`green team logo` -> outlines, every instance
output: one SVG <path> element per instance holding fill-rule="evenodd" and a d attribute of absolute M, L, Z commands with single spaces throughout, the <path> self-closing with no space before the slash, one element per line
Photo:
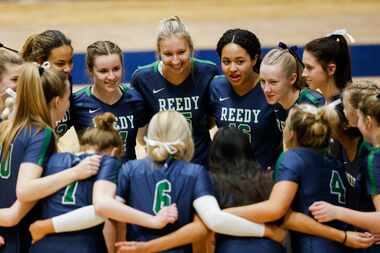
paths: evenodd
<path fill-rule="evenodd" d="M 251 127 L 247 124 L 241 124 L 233 123 L 229 123 L 229 127 L 233 127 L 237 128 L 245 134 L 248 135 L 249 138 L 249 142 L 253 141 L 251 139 Z"/>
<path fill-rule="evenodd" d="M 172 202 L 170 194 L 171 192 L 171 182 L 166 179 L 156 182 L 154 200 L 153 207 L 153 211 L 156 215 L 163 207 L 171 205 Z"/>
<path fill-rule="evenodd" d="M 330 193 L 336 195 L 337 195 L 339 203 L 344 204 L 346 203 L 346 189 L 342 180 L 339 174 L 336 170 L 333 170 L 331 175 L 330 184 Z"/>
<path fill-rule="evenodd" d="M 4 179 L 8 179 L 10 177 L 11 173 L 11 168 L 12 162 L 11 164 L 12 158 L 13 149 L 13 145 L 12 143 L 10 150 L 8 154 L 8 158 L 6 160 L 2 160 L 0 163 L 0 178 Z M 0 153 L 2 153 L 2 147 L 0 147 Z"/>
<path fill-rule="evenodd" d="M 78 182 L 73 182 L 66 187 L 64 195 L 62 198 L 62 204 L 71 205 L 77 204 L 76 203 L 76 199 L 75 195 L 77 190 L 78 184 Z"/>

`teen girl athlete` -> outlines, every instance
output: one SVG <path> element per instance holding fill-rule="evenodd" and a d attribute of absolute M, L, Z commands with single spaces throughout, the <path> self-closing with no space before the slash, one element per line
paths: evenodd
<path fill-rule="evenodd" d="M 260 68 L 260 83 L 265 95 L 266 99 L 269 104 L 276 105 L 275 111 L 278 125 L 280 131 L 283 131 L 286 119 L 290 109 L 295 105 L 304 103 L 311 104 L 318 107 L 325 104 L 325 98 L 319 93 L 306 87 L 306 83 L 302 77 L 303 65 L 297 55 L 296 48 L 294 47 L 289 48 L 284 43 L 280 42 L 277 48 L 270 50 L 263 58 Z"/>
<path fill-rule="evenodd" d="M 17 93 L 14 117 L 2 123 L 0 136 L 1 150 L 0 186 L 3 192 L 0 199 L 1 207 L 10 207 L 14 202 L 23 205 L 19 214 L 18 221 L 29 211 L 36 201 L 51 194 L 75 180 L 87 177 L 93 173 L 97 173 L 97 166 L 99 158 L 93 157 L 69 170 L 52 176 L 40 178 L 48 158 L 55 149 L 55 140 L 53 130 L 54 124 L 63 117 L 70 104 L 69 100 L 70 92 L 67 76 L 62 73 L 38 67 L 34 64 L 28 63 L 24 67 L 17 84 Z M 11 228 L 1 228 L 0 234 L 4 236 L 7 243 L 1 252 L 25 252 L 28 248 L 28 240 L 26 230 L 23 230 L 27 224 L 20 224 Z"/>
<path fill-rule="evenodd" d="M 228 207 L 266 200 L 268 197 L 263 188 L 271 188 L 272 182 L 266 178 L 271 175 L 261 170 L 259 165 L 252 160 L 251 147 L 247 135 L 243 134 L 240 130 L 230 127 L 222 127 L 215 135 L 212 143 L 210 147 L 209 158 L 209 168 L 218 199 L 223 207 Z M 234 237 L 232 232 L 227 235 L 218 234 L 216 242 L 216 252 L 285 252 L 280 244 L 274 241 L 281 241 L 284 237 L 284 231 L 277 229 L 273 226 L 265 226 L 265 237 L 273 239 L 242 237 L 243 234 L 236 233 Z M 205 236 L 203 230 L 202 225 L 195 221 L 168 235 L 146 242 L 122 242 L 118 243 L 120 253 L 155 252 L 177 247 L 182 245 L 196 241 Z M 343 241 L 344 236 L 344 232 L 319 224 L 310 217 L 303 214 L 293 212 L 286 217 L 285 222 L 285 226 L 302 232 L 323 235 L 327 238 Z M 368 245 L 368 243 L 361 244 L 361 238 L 357 236 L 354 238 L 351 234 L 347 241 L 352 245 L 364 247 Z M 209 226 L 210 223 L 205 219 L 206 223 L 213 231 L 218 232 L 221 225 L 217 226 Z M 200 211 L 202 211 L 197 209 L 201 217 L 204 218 Z M 212 217 L 216 220 L 215 210 Z M 206 250 L 202 250 L 198 252 L 206 252 Z"/>
<path fill-rule="evenodd" d="M 248 135 L 254 152 L 254 159 L 257 161 L 265 168 L 273 166 L 279 154 L 281 138 L 281 134 L 277 127 L 273 106 L 269 105 L 266 100 L 263 91 L 258 83 L 259 75 L 261 47 L 256 35 L 249 31 L 239 29 L 227 30 L 217 43 L 217 51 L 221 60 L 221 65 L 224 75 L 215 77 L 210 84 L 210 105 L 212 113 L 218 127 L 231 126 L 238 128 Z"/>
<path fill-rule="evenodd" d="M 48 61 L 53 68 L 66 74 L 70 82 L 70 92 L 72 92 L 71 73 L 73 66 L 73 48 L 71 44 L 71 40 L 64 35 L 61 31 L 55 30 L 47 30 L 41 33 L 29 36 L 25 42 L 22 48 L 21 53 L 22 58 L 27 62 L 38 62 L 36 63 L 41 64 Z M 69 112 L 67 112 L 62 120 L 58 124 L 55 131 L 58 135 L 62 135 L 68 130 L 70 117 Z"/>
<path fill-rule="evenodd" d="M 380 95 L 379 91 L 376 95 L 371 95 L 366 97 L 360 102 L 357 117 L 357 125 L 366 141 L 373 146 L 367 158 L 365 169 L 362 174 L 363 180 L 366 186 L 365 191 L 367 195 L 360 201 L 362 205 L 360 205 L 357 211 L 342 207 L 323 201 L 314 202 L 309 208 L 315 218 L 321 222 L 326 222 L 334 220 L 339 220 L 348 223 L 376 234 L 380 232 L 379 226 L 380 222 L 380 186 L 380 155 L 379 148 L 380 144 L 379 137 L 380 127 L 379 129 L 380 117 Z M 373 246 L 364 252 L 379 252 L 380 248 L 379 246 Z"/>
<path fill-rule="evenodd" d="M 195 209 L 207 226 L 221 233 L 244 236 L 263 236 L 265 232 L 264 226 L 249 222 L 240 218 L 221 211 L 216 200 L 213 196 L 211 182 L 207 171 L 203 166 L 187 162 L 193 155 L 193 145 L 190 128 L 186 120 L 180 113 L 173 111 L 161 111 L 154 116 L 149 125 L 146 140 L 148 157 L 142 160 L 130 161 L 123 166 L 119 176 L 117 195 L 125 200 L 128 205 L 150 213 L 156 213 L 163 207 L 176 202 L 180 218 L 173 224 L 159 231 L 147 229 L 134 225 L 128 225 L 127 231 L 127 241 L 146 241 L 163 236 L 184 226 L 192 221 Z M 175 248 L 169 252 L 192 252 L 189 238 L 194 239 L 194 235 L 181 239 L 183 246 Z M 108 217 L 112 217 L 110 212 L 103 214 Z M 112 207 L 111 202 L 107 208 Z M 193 232 L 199 235 L 199 231 Z M 124 243 L 119 244 L 122 248 Z M 170 246 L 163 249 L 170 249 Z"/>
<path fill-rule="evenodd" d="M 345 206 L 347 201 L 346 192 L 348 185 L 343 167 L 334 159 L 328 156 L 324 155 L 322 151 L 328 146 L 330 137 L 330 129 L 327 121 L 325 108 L 319 109 L 311 105 L 304 104 L 292 108 L 287 120 L 284 135 L 285 152 L 279 157 L 274 174 L 275 184 L 271 194 L 269 200 L 257 204 L 249 205 L 244 207 L 232 208 L 229 211 L 249 219 L 261 222 L 275 221 L 284 216 L 291 206 L 294 211 L 309 215 L 308 206 L 317 199 L 322 199 L 341 206 Z M 297 253 L 316 252 L 323 250 L 327 252 L 349 252 L 349 249 L 342 245 L 347 243 L 347 239 L 353 235 L 352 232 L 344 232 L 339 239 L 340 243 L 301 233 L 296 232 L 292 232 L 291 236 L 293 251 Z M 333 227 L 345 230 L 346 225 L 342 223 L 337 222 L 328 224 Z M 371 242 L 373 238 L 363 235 L 363 241 L 367 240 Z"/>
<path fill-rule="evenodd" d="M 123 71 L 123 57 L 121 49 L 115 43 L 108 41 L 97 41 L 88 46 L 86 58 L 88 70 L 93 80 L 93 85 L 84 88 L 74 93 L 70 110 L 71 114 L 72 122 L 79 135 L 87 128 L 91 127 L 93 123 L 93 118 L 98 114 L 109 112 L 113 113 L 117 119 L 116 127 L 123 141 L 123 150 L 125 153 L 124 159 L 136 159 L 135 149 L 137 132 L 139 127 L 143 127 L 148 121 L 147 115 L 142 97 L 135 89 L 127 85 L 121 84 Z"/>
<path fill-rule="evenodd" d="M 304 48 L 304 52 L 302 61 L 305 67 L 302 74 L 306 82 L 311 89 L 319 90 L 325 98 L 328 103 L 332 102 L 340 97 L 341 93 L 348 83 L 352 81 L 351 61 L 350 52 L 345 38 L 342 34 L 333 34 L 326 37 L 318 38 L 307 43 Z M 344 33 L 345 36 L 348 33 Z"/>
<path fill-rule="evenodd" d="M 192 56 L 194 51 L 193 42 L 190 35 L 182 21 L 177 17 L 173 17 L 162 21 L 157 38 L 157 52 L 159 60 L 149 65 L 141 67 L 133 73 L 131 83 L 142 95 L 148 106 L 150 118 L 157 112 L 164 110 L 175 110 L 183 114 L 190 123 L 192 127 L 195 150 L 193 162 L 204 164 L 206 163 L 207 153 L 208 148 L 211 141 L 209 131 L 209 122 L 207 109 L 209 98 L 209 84 L 211 80 L 217 73 L 216 65 L 210 62 L 198 60 Z"/>
<path fill-rule="evenodd" d="M 16 84 L 19 76 L 22 70 L 22 66 L 23 62 L 22 58 L 16 53 L 9 50 L 5 48 L 0 48 L 0 110 L 1 114 L 0 117 L 0 121 L 8 118 L 9 114 L 13 111 L 14 104 L 7 104 L 11 101 L 5 99 L 10 96 L 7 94 L 6 89 L 11 88 L 14 92 L 16 89 Z M 8 112 L 4 112 L 5 108 L 9 108 Z"/>

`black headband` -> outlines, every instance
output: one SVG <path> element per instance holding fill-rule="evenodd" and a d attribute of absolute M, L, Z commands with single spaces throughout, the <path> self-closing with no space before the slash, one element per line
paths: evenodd
<path fill-rule="evenodd" d="M 283 42 L 279 42 L 278 47 L 282 49 L 288 50 L 289 52 L 296 60 L 297 61 L 302 65 L 303 68 L 304 66 L 304 65 L 302 61 L 299 57 L 297 53 L 298 48 L 296 47 L 298 46 L 293 46 L 289 47 L 284 43 Z"/>
<path fill-rule="evenodd" d="M 18 51 L 14 49 L 4 46 L 5 45 L 0 42 L 0 49 L 1 47 L 6 49 L 15 53 L 18 53 Z"/>

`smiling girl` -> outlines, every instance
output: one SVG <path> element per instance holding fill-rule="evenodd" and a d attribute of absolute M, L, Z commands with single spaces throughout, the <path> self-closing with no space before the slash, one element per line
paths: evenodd
<path fill-rule="evenodd" d="M 97 41 L 88 46 L 87 51 L 87 68 L 93 80 L 94 84 L 84 88 L 74 93 L 71 109 L 72 121 L 75 128 L 81 134 L 87 128 L 92 126 L 94 117 L 99 114 L 106 112 L 111 112 L 117 117 L 116 128 L 121 136 L 124 144 L 123 146 L 125 154 L 124 159 L 136 159 L 135 151 L 136 139 L 138 128 L 144 126 L 148 120 L 145 117 L 145 108 L 143 99 L 137 91 L 128 85 L 121 84 L 123 72 L 123 57 L 121 49 L 115 43 L 108 41 Z"/>
<path fill-rule="evenodd" d="M 195 147 L 195 152 L 192 161 L 197 163 L 206 164 L 207 151 L 211 141 L 209 131 L 209 123 L 207 109 L 209 98 L 208 92 L 210 80 L 217 74 L 217 69 L 214 63 L 197 59 L 193 57 L 194 49 L 192 38 L 182 21 L 178 17 L 174 17 L 163 20 L 160 25 L 157 40 L 157 49 L 158 61 L 146 66 L 140 67 L 133 75 L 131 82 L 134 87 L 141 93 L 148 106 L 150 118 L 156 113 L 163 110 L 174 110 L 182 113 L 191 125 Z"/>

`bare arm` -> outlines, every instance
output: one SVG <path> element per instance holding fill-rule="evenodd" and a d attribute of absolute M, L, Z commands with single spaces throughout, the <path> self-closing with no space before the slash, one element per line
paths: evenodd
<path fill-rule="evenodd" d="M 17 181 L 16 190 L 17 198 L 22 202 L 30 202 L 39 200 L 52 194 L 71 183 L 75 181 L 87 178 L 97 173 L 99 167 L 101 156 L 95 155 L 83 160 L 76 166 L 45 177 L 41 177 L 44 168 L 32 163 L 23 163 L 21 164 Z"/>
<path fill-rule="evenodd" d="M 288 181 L 280 181 L 274 185 L 270 196 L 268 200 L 258 203 L 250 205 L 238 207 L 230 208 L 226 209 L 227 212 L 234 214 L 246 219 L 257 222 L 262 223 L 270 222 L 278 220 L 286 214 L 291 204 L 298 189 L 298 184 L 294 182 Z"/>
<path fill-rule="evenodd" d="M 374 196 L 372 198 L 376 211 L 372 212 L 362 212 L 354 210 L 339 206 L 336 206 L 329 203 L 323 201 L 315 202 L 309 208 L 315 218 L 320 222 L 327 222 L 333 220 L 339 220 L 346 223 L 365 229 L 374 233 L 380 233 L 380 194 Z"/>
<path fill-rule="evenodd" d="M 142 226 L 152 228 L 161 228 L 165 226 L 168 222 L 174 222 L 176 219 L 174 212 L 171 207 L 164 208 L 160 211 L 164 215 L 159 215 L 153 216 L 144 212 L 138 210 L 128 206 L 115 199 L 114 197 L 116 190 L 116 185 L 108 181 L 100 180 L 95 182 L 94 186 L 93 203 L 95 207 L 96 213 L 100 216 L 110 218 L 119 221 L 119 222 L 136 224 Z M 168 212 L 164 211 L 168 209 Z"/>
<path fill-rule="evenodd" d="M 118 248 L 118 253 L 127 252 L 159 252 L 173 248 L 193 243 L 202 239 L 206 237 L 208 230 L 199 218 L 196 215 L 193 222 L 186 225 L 174 232 L 169 234 L 150 241 L 144 242 L 120 242 L 116 244 Z"/>
<path fill-rule="evenodd" d="M 320 237 L 330 240 L 345 244 L 347 246 L 354 248 L 366 248 L 372 245 L 373 241 L 373 237 L 368 234 L 349 231 L 343 231 L 320 223 L 316 221 L 310 217 L 302 213 L 294 212 L 290 210 L 284 218 L 283 226 L 288 229 L 302 233 Z"/>
<path fill-rule="evenodd" d="M 32 209 L 36 202 L 21 202 L 17 200 L 16 200 L 11 207 L 7 208 L 1 208 L 0 211 L 0 226 L 5 227 L 11 227 L 17 225 L 26 214 Z"/>

